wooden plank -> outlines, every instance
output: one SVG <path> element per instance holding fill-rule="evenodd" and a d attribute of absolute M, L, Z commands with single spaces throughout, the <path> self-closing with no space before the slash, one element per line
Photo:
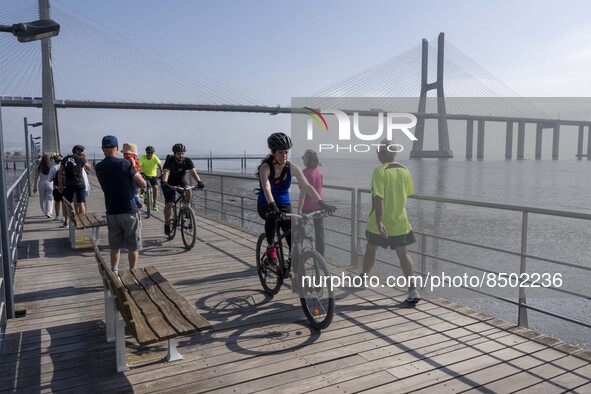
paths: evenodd
<path fill-rule="evenodd" d="M 207 330 L 213 328 L 211 323 L 201 316 L 186 300 L 186 299 L 179 295 L 169 282 L 162 277 L 155 267 L 150 266 L 145 268 L 145 272 L 160 289 L 165 296 L 174 303 L 182 315 L 199 331 Z"/>
<path fill-rule="evenodd" d="M 86 214 L 79 214 L 77 215 L 79 220 L 77 223 L 77 227 L 78 229 L 83 228 L 88 228 L 92 227 L 91 221 L 89 219 Z"/>
<path fill-rule="evenodd" d="M 138 308 L 138 312 L 145 320 L 147 327 L 143 327 L 137 332 L 139 344 L 146 343 L 139 338 L 144 334 L 144 329 L 147 328 L 154 333 L 159 340 L 163 340 L 176 337 L 177 333 L 174 330 L 163 317 L 158 308 L 146 293 L 144 289 L 136 282 L 134 277 L 130 271 L 120 271 L 120 277 L 129 295 L 129 301 Z"/>
<path fill-rule="evenodd" d="M 196 332 L 196 329 L 188 322 L 186 320 L 173 303 L 162 293 L 158 287 L 147 275 L 144 268 L 140 269 L 137 269 L 131 272 L 141 287 L 143 287 L 145 293 L 150 299 L 162 314 L 164 318 L 168 323 L 179 335 L 183 335 Z M 177 297 L 182 298 L 179 296 L 177 292 Z"/>

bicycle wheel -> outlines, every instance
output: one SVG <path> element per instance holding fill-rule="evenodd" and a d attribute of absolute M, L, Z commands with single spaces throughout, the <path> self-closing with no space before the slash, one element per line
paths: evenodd
<path fill-rule="evenodd" d="M 267 254 L 266 247 L 262 246 L 266 243 L 266 236 L 264 233 L 259 236 L 256 247 L 256 262 L 258 275 L 265 293 L 272 296 L 278 293 L 283 283 L 283 278 L 278 272 L 270 267 L 267 262 Z"/>
<path fill-rule="evenodd" d="M 148 184 L 145 190 L 144 195 L 144 203 L 146 207 L 147 217 L 148 218 L 150 218 L 151 214 L 151 208 L 152 208 L 150 195 L 151 193 L 151 187 L 148 181 Z"/>
<path fill-rule="evenodd" d="M 196 217 L 194 211 L 189 207 L 182 207 L 180 213 L 180 222 L 181 234 L 182 240 L 187 250 L 192 249 L 195 244 L 196 240 Z"/>
<path fill-rule="evenodd" d="M 334 316 L 334 310 L 335 304 L 333 291 L 330 287 L 330 280 L 325 287 L 320 282 L 321 278 L 330 276 L 330 274 L 323 258 L 319 253 L 311 249 L 305 249 L 302 254 L 301 266 L 299 269 L 300 274 L 310 278 L 310 281 L 301 282 L 302 286 L 300 290 L 300 300 L 306 317 L 312 327 L 319 330 L 327 328 L 330 324 Z M 298 278 L 301 281 L 302 277 Z"/>

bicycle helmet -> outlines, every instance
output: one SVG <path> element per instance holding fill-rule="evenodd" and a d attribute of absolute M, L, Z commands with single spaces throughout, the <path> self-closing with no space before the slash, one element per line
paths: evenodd
<path fill-rule="evenodd" d="M 148 153 L 153 153 L 155 152 L 155 148 L 152 146 L 148 146 L 145 148 L 145 152 Z"/>
<path fill-rule="evenodd" d="M 270 135 L 267 139 L 268 147 L 271 151 L 282 150 L 286 150 L 291 149 L 292 145 L 291 138 L 284 133 L 278 132 Z"/>
<path fill-rule="evenodd" d="M 173 153 L 182 152 L 186 152 L 186 148 L 184 144 L 180 143 L 176 143 L 178 144 L 173 145 L 172 150 Z"/>

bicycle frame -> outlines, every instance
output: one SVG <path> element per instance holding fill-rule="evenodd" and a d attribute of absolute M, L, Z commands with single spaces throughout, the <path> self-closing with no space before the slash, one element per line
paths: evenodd
<path fill-rule="evenodd" d="M 291 277 L 293 293 L 299 293 L 300 285 L 300 279 L 302 275 L 300 262 L 302 253 L 305 248 L 304 243 L 306 240 L 313 246 L 313 237 L 307 235 L 305 228 L 306 222 L 321 213 L 321 211 L 315 211 L 308 214 L 301 215 L 288 213 L 283 215 L 291 221 L 292 221 L 291 228 L 284 232 L 278 224 L 276 230 L 276 238 L 275 243 L 279 258 L 279 262 L 284 268 L 286 260 L 283 250 L 283 241 L 288 235 L 293 234 L 292 239 L 292 243 L 290 251 L 291 259 L 291 263 L 287 269 L 287 273 L 291 272 L 295 273 Z M 282 220 L 287 220 L 277 217 L 277 224 Z M 294 225 L 293 219 L 296 221 Z"/>

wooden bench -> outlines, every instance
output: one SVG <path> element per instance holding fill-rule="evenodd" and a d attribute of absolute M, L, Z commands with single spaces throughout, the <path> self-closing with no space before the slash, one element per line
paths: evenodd
<path fill-rule="evenodd" d="M 62 201 L 68 218 L 69 238 L 72 248 L 73 249 L 84 247 L 92 247 L 93 243 L 98 245 L 100 243 L 99 232 L 100 227 L 108 225 L 107 224 L 105 217 L 93 212 L 88 212 L 84 214 L 77 214 L 74 207 L 70 202 L 63 198 Z M 76 234 L 77 230 L 84 230 L 87 229 L 91 229 L 91 234 L 90 238 L 82 236 Z"/>
<path fill-rule="evenodd" d="M 110 264 L 106 263 L 96 245 L 94 245 L 95 254 L 99 270 L 103 280 L 106 323 L 106 330 L 107 342 L 116 342 L 116 366 L 118 373 L 129 369 L 126 361 L 125 338 L 125 325 L 141 347 L 168 339 L 168 353 L 165 359 L 171 361 L 183 359 L 177 350 L 176 337 L 205 330 L 212 329 L 212 325 L 191 306 L 153 266 L 138 268 L 132 271 L 120 271 L 118 275 L 111 271 Z"/>

